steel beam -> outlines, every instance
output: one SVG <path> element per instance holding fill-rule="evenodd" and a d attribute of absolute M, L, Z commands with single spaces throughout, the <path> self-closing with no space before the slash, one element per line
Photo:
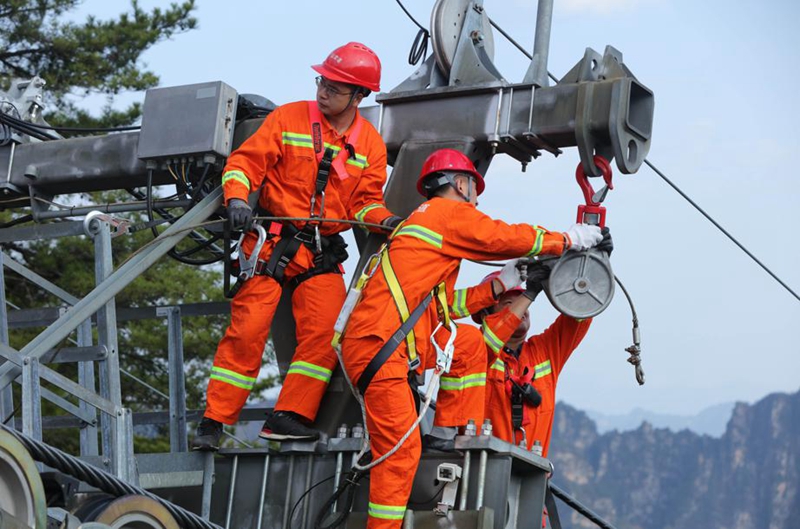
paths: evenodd
<path fill-rule="evenodd" d="M 39 363 L 38 359 L 32 358 L 25 358 L 23 361 L 22 376 L 22 430 L 24 434 L 39 441 L 42 441 L 41 402 L 41 390 L 39 374 Z"/>
<path fill-rule="evenodd" d="M 95 409 L 83 401 L 79 401 L 80 411 L 88 415 L 92 420 L 84 427 L 80 431 L 80 456 L 95 456 L 99 455 L 99 451 L 97 421 L 97 413 Z M 93 362 L 87 361 L 78 363 L 78 383 L 88 391 L 95 393 L 95 366 Z M 80 324 L 77 330 L 78 345 L 82 347 L 91 347 L 93 343 L 92 329 L 91 320 L 87 319 Z"/>
<path fill-rule="evenodd" d="M 3 252 L 3 265 L 33 283 L 71 305 L 76 304 L 80 299 L 67 292 L 48 280 L 37 274 L 21 264 L 16 262 Z"/>
<path fill-rule="evenodd" d="M 30 226 L 7 228 L 0 230 L 0 243 L 5 243 L 29 240 L 39 240 L 50 239 L 68 236 L 84 235 L 83 223 L 80 221 L 69 221 L 49 224 L 34 224 Z"/>
<path fill-rule="evenodd" d="M 186 417 L 186 403 L 183 342 L 182 338 L 181 307 L 163 307 L 158 310 L 158 314 L 167 317 L 168 331 L 169 396 L 170 422 L 170 452 L 186 452 L 188 448 Z"/>
<path fill-rule="evenodd" d="M 4 269 L 3 265 L 6 258 L 4 253 L 0 251 L 0 343 L 7 346 L 9 345 L 8 313 L 7 308 L 5 292 Z M 13 394 L 11 386 L 8 386 L 0 388 L 0 421 L 12 428 L 15 428 L 13 413 L 14 413 Z M 0 358 L 0 367 L 8 360 Z"/>

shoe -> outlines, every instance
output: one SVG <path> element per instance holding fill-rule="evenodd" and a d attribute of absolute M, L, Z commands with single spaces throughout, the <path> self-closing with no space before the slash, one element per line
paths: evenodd
<path fill-rule="evenodd" d="M 223 424 L 207 417 L 204 417 L 199 424 L 196 431 L 196 435 L 192 442 L 192 450 L 199 451 L 215 451 L 219 450 L 220 439 L 223 433 Z"/>
<path fill-rule="evenodd" d="M 445 439 L 426 434 L 422 439 L 422 448 L 423 452 L 430 453 L 442 452 L 449 453 L 456 453 L 455 444 L 455 439 Z"/>
<path fill-rule="evenodd" d="M 273 412 L 269 413 L 261 431 L 258 437 L 274 441 L 312 441 L 320 438 L 320 432 L 303 424 L 299 415 L 292 412 L 282 411 Z"/>

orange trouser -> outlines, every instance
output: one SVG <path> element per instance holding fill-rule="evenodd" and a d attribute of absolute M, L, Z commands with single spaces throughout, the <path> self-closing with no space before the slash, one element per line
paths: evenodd
<path fill-rule="evenodd" d="M 442 377 L 438 395 L 434 425 L 450 427 L 464 426 L 470 418 L 478 424 L 482 423 L 484 414 L 486 367 L 486 349 L 481 332 L 477 328 L 466 325 L 458 328 L 453 361 L 449 372 Z M 392 456 L 370 470 L 370 481 L 368 529 L 400 529 L 420 457 L 421 443 L 419 432 L 415 431 Z M 364 398 L 372 452 L 374 460 L 388 452 L 412 426 L 417 417 L 413 395 L 406 377 L 381 377 L 380 370 L 368 387 Z M 346 335 L 342 346 L 345 350 L 378 352 L 383 342 L 379 338 L 371 336 L 348 339 Z M 423 365 L 429 368 L 435 365 L 435 355 L 431 354 L 423 360 Z M 361 374 L 347 372 L 356 381 Z"/>
<path fill-rule="evenodd" d="M 208 387 L 205 416 L 226 424 L 234 424 L 259 374 L 265 344 L 283 288 L 273 279 L 267 276 L 255 276 L 244 283 L 231 302 L 231 322 L 217 349 Z M 297 346 L 274 409 L 295 412 L 310 420 L 315 420 L 319 405 L 337 361 L 335 352 L 331 346 L 334 324 L 345 298 L 345 287 L 341 274 L 327 273 L 309 278 L 298 285 L 292 297 L 292 309 L 296 325 Z M 301 246 L 296 257 L 288 266 L 285 275 L 287 281 L 307 269 L 304 264 L 310 263 L 310 251 Z M 269 252 L 262 251 L 262 259 L 268 259 Z"/>

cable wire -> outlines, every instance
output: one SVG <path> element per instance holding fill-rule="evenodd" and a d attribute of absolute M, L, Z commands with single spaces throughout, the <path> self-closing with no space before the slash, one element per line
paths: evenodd
<path fill-rule="evenodd" d="M 533 60 L 533 56 L 497 24 L 490 18 L 489 19 L 490 24 L 496 29 L 512 44 L 525 55 L 528 59 Z M 548 77 L 553 81 L 557 83 L 558 79 L 554 75 L 548 71 Z"/>
<path fill-rule="evenodd" d="M 396 0 L 396 2 L 407 16 L 419 29 L 410 49 L 408 58 L 408 62 L 411 66 L 418 64 L 420 60 L 424 61 L 427 56 L 427 51 L 430 34 L 429 30 L 420 24 L 410 13 L 400 0 Z"/>
<path fill-rule="evenodd" d="M 743 245 L 726 230 L 686 194 L 679 188 L 648 160 L 645 158 L 644 163 L 649 167 L 686 200 L 717 228 L 744 252 L 782 286 L 800 302 L 800 296 L 793 290 L 765 265 Z"/>

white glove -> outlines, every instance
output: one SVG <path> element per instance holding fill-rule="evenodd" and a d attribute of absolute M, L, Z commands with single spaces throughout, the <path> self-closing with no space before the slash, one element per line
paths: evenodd
<path fill-rule="evenodd" d="M 527 278 L 527 266 L 530 260 L 526 258 L 517 258 L 509 261 L 503 266 L 497 279 L 502 283 L 505 292 L 506 292 L 523 284 Z"/>
<path fill-rule="evenodd" d="M 600 227 L 586 224 L 575 224 L 564 233 L 567 239 L 567 249 L 580 251 L 588 249 L 597 245 L 603 238 Z"/>

